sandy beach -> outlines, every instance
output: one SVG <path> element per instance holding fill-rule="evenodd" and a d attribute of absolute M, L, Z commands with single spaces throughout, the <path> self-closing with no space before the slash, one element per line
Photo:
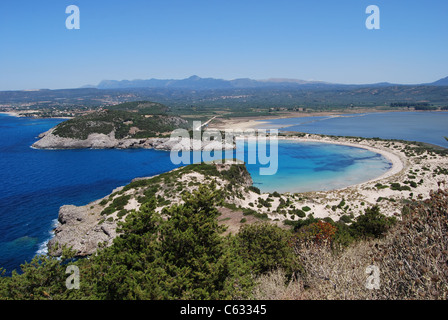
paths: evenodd
<path fill-rule="evenodd" d="M 349 112 L 334 111 L 322 112 L 289 112 L 284 114 L 278 115 L 258 117 L 242 117 L 227 119 L 223 119 L 218 117 L 211 122 L 209 126 L 210 128 L 214 128 L 222 130 L 227 129 L 237 130 L 254 129 L 260 129 L 264 127 L 270 120 L 280 119 L 295 118 L 316 117 L 323 116 L 321 117 L 332 116 L 337 117 L 344 116 L 357 115 L 365 113 L 390 112 L 396 112 L 390 110 L 386 111 L 373 109 L 359 109 L 357 110 L 353 110 Z M 275 128 L 283 128 L 288 127 L 287 125 L 282 125 Z M 269 126 L 269 128 L 274 128 L 274 126 Z"/>
<path fill-rule="evenodd" d="M 304 137 L 290 136 L 282 136 L 278 139 L 300 142 L 330 143 L 366 149 L 384 156 L 391 163 L 391 168 L 382 175 L 370 180 L 343 188 L 326 191 L 319 191 L 298 193 L 285 193 L 281 196 L 287 199 L 298 209 L 305 207 L 311 208 L 310 212 L 316 218 L 322 218 L 329 217 L 335 221 L 339 220 L 341 216 L 346 215 L 353 217 L 361 215 L 367 207 L 375 205 L 379 206 L 382 213 L 388 216 L 401 216 L 402 200 L 419 199 L 429 198 L 431 192 L 436 190 L 442 185 L 446 185 L 448 178 L 447 174 L 435 174 L 439 167 L 446 168 L 446 158 L 435 153 L 426 151 L 423 155 L 414 155 L 410 156 L 407 152 L 408 145 L 401 142 L 358 138 L 329 137 L 310 134 L 306 134 Z M 279 202 L 275 197 L 270 209 L 262 207 L 257 210 L 269 215 L 270 219 L 279 221 L 298 219 L 296 217 L 276 212 Z M 267 193 L 260 195 L 254 194 L 247 195 L 245 200 L 238 202 L 241 207 L 250 208 L 249 202 L 253 202 L 259 197 L 265 199 L 273 197 Z M 409 186 L 410 180 L 416 185 L 408 190 L 398 190 L 391 188 L 391 184 L 399 184 L 403 186 Z M 344 209 L 337 207 L 343 199 L 349 207 Z"/>
<path fill-rule="evenodd" d="M 16 117 L 20 117 L 20 115 L 18 113 L 14 112 L 0 112 L 0 114 L 4 114 L 10 116 Z"/>
<path fill-rule="evenodd" d="M 300 142 L 307 142 L 326 143 L 330 144 L 343 145 L 352 147 L 361 148 L 380 154 L 388 160 L 391 164 L 391 168 L 387 172 L 380 176 L 364 183 L 368 183 L 390 177 L 402 171 L 404 167 L 404 163 L 406 160 L 401 158 L 397 155 L 393 153 L 385 148 L 374 147 L 366 143 L 356 143 L 345 141 L 334 140 L 328 137 L 318 138 L 314 137 L 314 138 L 288 137 L 280 136 L 278 140 L 284 140 Z"/>

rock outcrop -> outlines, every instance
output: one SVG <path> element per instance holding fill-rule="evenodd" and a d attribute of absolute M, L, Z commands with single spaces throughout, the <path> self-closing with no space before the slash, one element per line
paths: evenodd
<path fill-rule="evenodd" d="M 100 244 L 107 246 L 111 244 L 116 235 L 116 222 L 112 221 L 106 221 L 99 223 L 100 219 L 98 215 L 93 214 L 86 206 L 82 207 L 78 207 L 71 205 L 65 205 L 60 208 L 58 219 L 59 224 L 54 230 L 54 237 L 48 243 L 49 253 L 54 256 L 61 256 L 63 245 L 68 245 L 75 251 L 77 256 L 86 256 L 94 253 Z"/>
<path fill-rule="evenodd" d="M 160 212 L 167 206 L 182 202 L 182 192 L 171 192 L 175 189 L 180 188 L 184 191 L 191 192 L 201 184 L 216 183 L 216 187 L 228 196 L 228 202 L 233 196 L 235 201 L 242 201 L 240 197 L 247 192 L 246 188 L 252 185 L 252 179 L 244 164 L 238 160 L 231 163 L 202 164 L 198 166 L 194 165 L 178 168 L 158 176 L 134 179 L 128 186 L 116 188 L 110 195 L 84 206 L 65 205 L 60 208 L 58 216 L 58 226 L 53 230 L 54 236 L 47 244 L 49 254 L 53 256 L 60 256 L 64 246 L 72 249 L 78 257 L 91 255 L 100 247 L 106 247 L 111 245 L 118 234 L 117 229 L 118 223 L 125 220 L 128 213 L 134 210 L 139 210 L 142 198 L 146 196 L 150 190 L 158 190 L 153 196 L 165 199 L 155 209 Z M 216 171 L 211 168 L 204 168 L 204 166 L 216 166 Z M 116 205 L 117 201 L 121 203 L 120 209 Z M 148 181 L 145 183 L 139 183 L 141 179 Z M 176 185 L 172 186 L 174 180 Z M 121 214 L 124 209 L 125 213 Z"/>
<path fill-rule="evenodd" d="M 53 133 L 54 129 L 50 129 L 50 130 L 39 135 L 40 139 L 31 146 L 37 149 L 120 149 L 141 148 L 163 150 L 171 151 L 172 150 L 193 150 L 193 145 L 192 140 L 177 138 L 153 138 L 131 139 L 116 139 L 114 131 L 113 131 L 107 135 L 105 134 L 93 133 L 88 136 L 87 139 L 82 140 L 57 136 Z M 201 141 L 201 150 L 234 149 L 234 145 L 227 143 L 222 143 L 219 141 Z"/>

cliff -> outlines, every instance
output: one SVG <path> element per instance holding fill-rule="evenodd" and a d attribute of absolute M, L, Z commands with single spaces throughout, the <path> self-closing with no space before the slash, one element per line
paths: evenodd
<path fill-rule="evenodd" d="M 130 138 L 116 139 L 114 130 L 107 134 L 101 133 L 92 133 L 88 135 L 86 139 L 80 139 L 57 136 L 54 132 L 57 128 L 53 128 L 39 135 L 39 140 L 32 145 L 33 148 L 40 149 L 122 149 L 139 148 L 163 150 L 193 150 L 192 141 L 183 141 L 179 138 L 175 139 L 165 138 Z M 223 143 L 216 141 L 201 141 L 201 150 L 224 149 L 233 149 L 236 147 L 233 144 Z"/>
<path fill-rule="evenodd" d="M 182 203 L 182 191 L 194 191 L 199 185 L 214 183 L 227 203 L 238 203 L 243 198 L 253 192 L 247 188 L 252 185 L 252 180 L 244 164 L 238 163 L 216 164 L 195 164 L 180 168 L 152 177 L 135 179 L 128 185 L 115 189 L 110 195 L 84 206 L 65 205 L 60 208 L 58 218 L 58 225 L 54 230 L 54 237 L 48 242 L 48 251 L 50 255 L 60 256 L 64 245 L 71 248 L 76 252 L 76 256 L 83 256 L 92 255 L 100 246 L 110 246 L 118 235 L 117 230 L 118 223 L 126 218 L 127 214 L 133 210 L 138 210 L 142 204 L 153 198 L 157 200 L 157 210 L 161 212 L 166 207 L 176 203 Z"/>
<path fill-rule="evenodd" d="M 119 110 L 101 109 L 63 122 L 46 132 L 39 135 L 40 140 L 34 143 L 32 147 L 40 149 L 67 149 L 90 148 L 153 148 L 166 150 L 170 150 L 177 141 L 171 141 L 167 138 L 160 138 L 160 136 L 168 136 L 174 130 L 179 128 L 188 129 L 188 122 L 180 117 L 163 114 L 147 114 L 151 111 L 156 112 L 160 112 L 165 111 L 157 104 L 155 105 L 146 103 L 137 105 L 141 108 L 134 110 L 128 109 L 135 104 L 124 104 L 113 107 Z M 119 108 L 127 108 L 125 111 Z"/>

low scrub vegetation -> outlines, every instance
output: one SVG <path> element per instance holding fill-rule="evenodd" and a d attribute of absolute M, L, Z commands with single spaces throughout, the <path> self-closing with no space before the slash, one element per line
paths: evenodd
<path fill-rule="evenodd" d="M 402 220 L 384 216 L 376 205 L 365 210 L 364 214 L 355 219 L 348 218 L 335 222 L 330 219 L 316 219 L 311 216 L 303 220 L 289 222 L 294 228 L 286 230 L 268 222 L 249 224 L 241 222 L 241 230 L 235 235 L 223 236 L 224 227 L 218 224 L 220 214 L 216 208 L 219 191 L 209 186 L 201 185 L 198 190 L 183 195 L 183 203 L 167 207 L 159 214 L 155 209 L 159 200 L 154 197 L 144 202 L 140 210 L 130 212 L 119 226 L 120 235 L 110 247 L 103 248 L 87 259 L 73 259 L 73 253 L 65 248 L 62 259 L 46 256 L 38 256 L 30 262 L 22 265 L 21 270 L 0 278 L 0 298 L 5 299 L 444 299 L 448 298 L 448 193 L 440 190 L 431 194 L 430 200 L 410 203 L 403 208 Z M 67 263 L 75 265 L 80 269 L 81 285 L 79 290 L 67 290 L 65 284 Z M 372 266 L 378 268 L 380 281 L 378 289 L 368 289 L 366 285 L 369 274 L 365 272 Z M 126 198 L 120 196 L 111 202 L 118 210 L 125 202 Z M 255 210 L 247 209 L 246 214 L 256 214 Z"/>

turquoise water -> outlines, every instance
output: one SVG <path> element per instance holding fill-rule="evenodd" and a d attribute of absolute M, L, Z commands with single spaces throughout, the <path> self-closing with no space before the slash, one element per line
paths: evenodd
<path fill-rule="evenodd" d="M 326 191 L 345 187 L 367 181 L 380 176 L 391 168 L 391 164 L 381 155 L 365 149 L 333 144 L 306 142 L 284 141 L 280 140 L 278 146 L 279 159 L 278 164 L 278 172 L 274 175 L 260 175 L 259 168 L 268 165 L 252 164 L 246 164 L 255 184 L 262 192 L 291 192 Z M 238 157 L 242 159 L 241 152 Z"/>
<path fill-rule="evenodd" d="M 67 204 L 84 205 L 110 194 L 114 188 L 127 184 L 136 177 L 151 176 L 172 170 L 179 166 L 171 164 L 169 152 L 150 150 L 39 150 L 29 148 L 36 140 L 37 135 L 60 123 L 61 119 L 36 119 L 18 118 L 0 115 L 0 267 L 6 268 L 10 272 L 25 261 L 30 261 L 36 253 L 44 253 L 47 241 L 51 238 L 60 206 Z M 254 185 L 263 191 L 296 192 L 314 190 L 325 190 L 342 187 L 367 180 L 386 172 L 390 165 L 382 156 L 363 149 L 334 145 L 314 143 L 300 143 L 281 141 L 279 145 L 278 170 L 276 174 L 271 176 L 260 176 L 260 164 L 248 164 L 248 169 L 254 181 Z M 243 150 L 236 155 L 242 160 L 247 160 L 247 151 Z"/>
<path fill-rule="evenodd" d="M 398 139 L 430 143 L 448 148 L 448 142 L 443 138 L 448 136 L 448 112 L 386 112 L 382 113 L 374 113 L 347 115 L 336 117 L 330 116 L 294 118 L 270 120 L 268 124 L 263 124 L 259 127 L 266 128 L 280 128 L 286 126 L 282 131 L 294 131 L 319 134 L 343 136 L 356 136 L 370 138 L 377 137 L 385 139 Z"/>

